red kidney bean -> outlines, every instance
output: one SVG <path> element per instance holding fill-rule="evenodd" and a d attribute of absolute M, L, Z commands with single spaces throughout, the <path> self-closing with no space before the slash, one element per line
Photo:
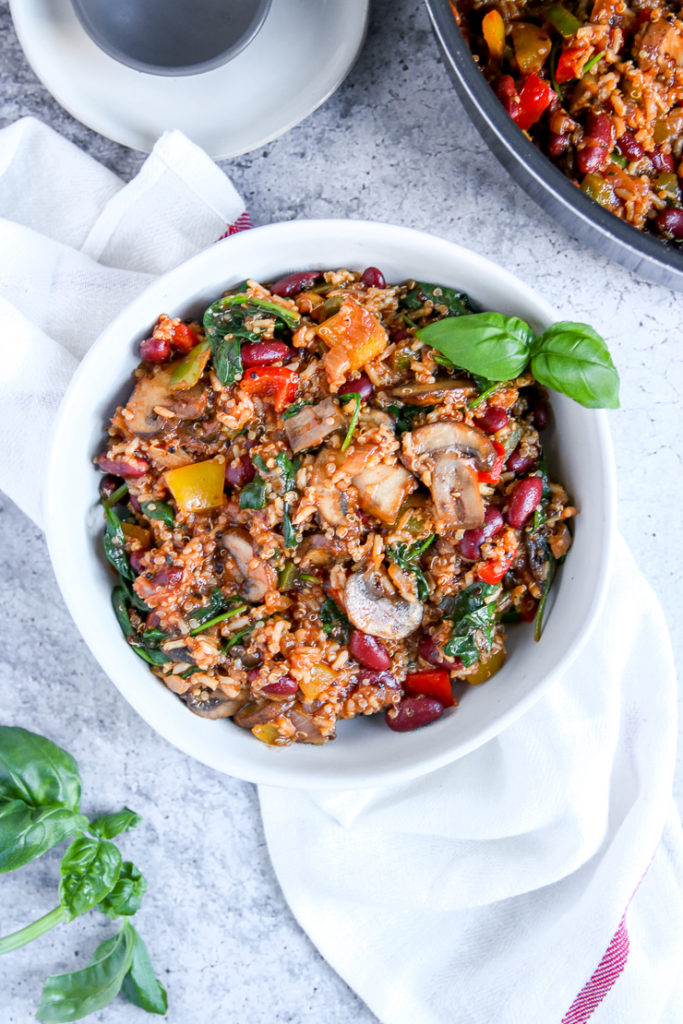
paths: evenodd
<path fill-rule="evenodd" d="M 433 637 L 428 634 L 424 634 L 419 643 L 417 651 L 418 655 L 430 664 L 436 667 L 449 670 L 458 670 L 462 669 L 462 663 L 460 658 L 450 659 L 446 657 L 443 651 L 437 644 Z"/>
<path fill-rule="evenodd" d="M 577 168 L 581 174 L 594 173 L 599 170 L 607 163 L 612 144 L 612 125 L 609 115 L 588 110 L 586 120 L 583 144 L 577 151 Z"/>
<path fill-rule="evenodd" d="M 121 485 L 123 482 L 122 478 L 110 474 L 106 474 L 101 479 L 99 485 L 99 492 L 102 497 L 106 499 L 110 497 Z"/>
<path fill-rule="evenodd" d="M 441 717 L 444 707 L 441 702 L 432 697 L 419 696 L 404 698 L 399 705 L 391 708 L 387 711 L 385 717 L 386 723 L 392 730 L 400 732 L 412 730 L 427 725 Z"/>
<path fill-rule="evenodd" d="M 241 353 L 242 363 L 245 368 L 270 365 L 280 361 L 287 361 L 293 357 L 294 353 L 292 348 L 283 342 L 273 341 L 264 341 L 260 342 L 247 342 L 241 346 Z"/>
<path fill-rule="evenodd" d="M 612 145 L 612 125 L 610 117 L 604 113 L 598 113 L 589 109 L 586 117 L 585 134 L 589 139 L 609 150 Z"/>
<path fill-rule="evenodd" d="M 262 688 L 261 692 L 270 696 L 285 697 L 295 694 L 298 690 L 298 683 L 291 677 L 285 675 L 275 682 L 267 685 Z"/>
<path fill-rule="evenodd" d="M 566 152 L 569 146 L 569 136 L 563 134 L 551 133 L 549 138 L 548 147 L 548 152 L 551 157 L 557 158 Z"/>
<path fill-rule="evenodd" d="M 368 685 L 380 687 L 384 687 L 388 689 L 398 689 L 399 685 L 393 674 L 387 671 L 378 671 L 367 668 L 361 668 L 357 674 L 357 680 L 360 685 Z"/>
<path fill-rule="evenodd" d="M 502 528 L 504 524 L 503 516 L 498 508 L 490 505 L 485 511 L 485 522 L 483 527 L 466 530 L 459 543 L 459 549 L 462 556 L 473 561 L 479 559 L 479 550 L 484 540 L 497 534 Z"/>
<path fill-rule="evenodd" d="M 103 472 L 125 478 L 137 478 L 142 476 L 147 473 L 150 467 L 146 459 L 135 456 L 129 456 L 110 459 L 103 453 L 96 458 L 96 463 Z"/>
<path fill-rule="evenodd" d="M 630 160 L 634 160 L 641 159 L 644 155 L 644 150 L 641 144 L 636 140 L 634 136 L 630 131 L 626 130 L 617 140 L 618 147 L 621 153 Z"/>
<path fill-rule="evenodd" d="M 495 87 L 496 94 L 509 116 L 514 119 L 519 113 L 521 108 L 521 102 L 512 77 L 504 74 L 499 77 Z"/>
<path fill-rule="evenodd" d="M 488 406 L 483 413 L 475 419 L 475 425 L 480 429 L 489 433 L 495 433 L 504 427 L 508 421 L 508 417 L 506 411 L 500 407 Z"/>
<path fill-rule="evenodd" d="M 146 629 L 153 629 L 158 628 L 161 624 L 161 618 L 155 611 L 149 613 L 146 619 L 145 623 Z"/>
<path fill-rule="evenodd" d="M 577 167 L 580 174 L 595 173 L 602 169 L 607 162 L 608 157 L 608 153 L 606 148 L 600 145 L 588 143 L 586 146 L 578 150 L 576 156 Z"/>
<path fill-rule="evenodd" d="M 672 154 L 662 152 L 659 146 L 656 146 L 654 151 L 651 156 L 651 159 L 654 169 L 661 173 L 666 172 L 672 173 L 674 170 L 674 160 Z"/>
<path fill-rule="evenodd" d="M 388 670 L 391 666 L 391 659 L 384 645 L 376 637 L 356 630 L 351 635 L 348 646 L 352 657 L 362 665 L 372 670 Z"/>
<path fill-rule="evenodd" d="M 518 476 L 528 472 L 531 468 L 535 466 L 537 459 L 533 456 L 522 456 L 518 446 L 510 455 L 506 463 L 506 470 L 513 473 Z"/>
<path fill-rule="evenodd" d="M 236 464 L 226 464 L 225 469 L 225 479 L 228 484 L 235 487 L 242 487 L 254 479 L 256 471 L 249 455 L 245 453 Z"/>
<path fill-rule="evenodd" d="M 283 297 L 289 297 L 301 291 L 306 290 L 321 276 L 320 272 L 314 271 L 301 271 L 286 276 L 277 281 L 270 289 L 271 293 Z"/>
<path fill-rule="evenodd" d="M 659 230 L 671 236 L 677 240 L 683 239 L 683 209 L 671 208 L 660 211 L 656 218 L 656 223 Z"/>
<path fill-rule="evenodd" d="M 547 404 L 543 399 L 539 398 L 532 407 L 532 418 L 537 429 L 542 430 L 548 426 L 550 417 L 549 409 Z"/>
<path fill-rule="evenodd" d="M 141 513 L 142 509 L 141 510 L 141 505 L 138 499 L 134 495 L 129 492 L 128 498 L 131 505 L 136 513 Z"/>
<path fill-rule="evenodd" d="M 374 387 L 369 379 L 365 374 L 361 374 L 358 378 L 348 381 L 341 386 L 338 391 L 338 395 L 343 395 L 356 392 L 360 394 L 363 401 L 367 401 L 374 395 Z"/>
<path fill-rule="evenodd" d="M 151 363 L 163 363 L 170 357 L 171 351 L 171 345 L 169 339 L 162 337 L 151 337 L 142 341 L 139 348 L 139 352 L 142 359 Z"/>
<path fill-rule="evenodd" d="M 391 341 L 395 343 L 408 339 L 412 336 L 408 330 L 401 327 L 390 331 Z"/>
<path fill-rule="evenodd" d="M 129 559 L 131 567 L 136 574 L 139 574 L 143 569 L 142 561 L 145 551 L 141 550 L 136 550 L 130 553 Z"/>
<path fill-rule="evenodd" d="M 253 668 L 247 672 L 247 682 L 251 684 L 259 677 L 260 673 L 259 668 Z"/>
<path fill-rule="evenodd" d="M 386 281 L 384 276 L 380 270 L 374 267 L 368 267 L 363 272 L 361 279 L 362 284 L 368 288 L 373 287 L 382 289 L 386 287 Z"/>
<path fill-rule="evenodd" d="M 505 513 L 505 517 L 509 525 L 515 528 L 522 528 L 526 521 L 538 506 L 541 500 L 543 484 L 540 478 L 533 476 L 520 481 L 516 485 L 513 491 Z"/>
<path fill-rule="evenodd" d="M 183 576 L 183 568 L 172 566 L 154 573 L 150 578 L 149 582 L 154 586 L 173 586 L 179 583 Z"/>

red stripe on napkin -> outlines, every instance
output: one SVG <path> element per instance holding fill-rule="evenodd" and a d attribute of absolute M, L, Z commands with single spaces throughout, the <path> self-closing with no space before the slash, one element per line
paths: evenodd
<path fill-rule="evenodd" d="M 598 966 L 589 980 L 579 993 L 563 1018 L 561 1024 L 585 1024 L 599 1004 L 601 1003 L 624 969 L 628 956 L 630 943 L 625 921 L 625 912 Z"/>
<path fill-rule="evenodd" d="M 253 227 L 249 213 L 245 210 L 233 223 L 229 225 L 227 230 L 215 241 L 218 241 L 245 230 L 252 228 Z"/>

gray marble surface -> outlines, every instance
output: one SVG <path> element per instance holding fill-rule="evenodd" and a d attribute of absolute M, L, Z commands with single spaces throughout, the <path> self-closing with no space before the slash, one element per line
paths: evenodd
<path fill-rule="evenodd" d="M 623 377 L 622 410 L 611 416 L 618 470 L 620 527 L 662 602 L 678 660 L 683 653 L 679 590 L 683 563 L 677 543 L 683 500 L 680 409 L 683 375 L 678 295 L 640 280 L 573 240 L 525 196 L 488 152 L 453 94 L 423 7 L 414 0 L 374 0 L 367 44 L 343 86 L 324 106 L 281 139 L 255 152 L 221 165 L 247 200 L 255 224 L 303 217 L 348 216 L 390 221 L 424 229 L 466 245 L 505 265 L 534 286 L 566 318 L 590 321 L 607 337 Z M 49 735 L 77 756 L 85 783 L 84 810 L 92 814 L 128 803 L 144 816 L 144 824 L 121 843 L 149 878 L 149 893 L 138 919 L 169 992 L 171 1022 L 236 1024 L 286 1021 L 370 1024 L 375 1018 L 324 962 L 295 923 L 276 884 L 266 851 L 254 787 L 216 774 L 173 750 L 134 714 L 100 670 L 78 636 L 60 598 L 40 531 L 0 494 L 0 707 L 2 719 Z M 13 31 L 7 1 L 0 0 L 0 127 L 28 113 L 41 118 L 127 180 L 144 159 L 78 124 L 49 96 L 26 63 Z M 1 1022 L 24 1024 L 32 1019 L 44 976 L 83 964 L 111 926 L 92 913 L 0 962 Z M 2 934 L 47 911 L 55 902 L 58 858 L 55 853 L 1 882 Z M 113 1024 L 142 1019 L 142 1013 L 119 1001 L 93 1018 Z M 674 790 L 683 805 L 683 771 L 679 760 Z M 657 679 L 643 679 L 643 704 Z"/>

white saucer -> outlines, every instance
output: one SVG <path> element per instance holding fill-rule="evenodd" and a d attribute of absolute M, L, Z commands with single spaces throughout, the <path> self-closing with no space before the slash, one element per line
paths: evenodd
<path fill-rule="evenodd" d="M 113 60 L 97 47 L 78 23 L 69 0 L 9 0 L 17 36 L 37 77 L 68 112 L 92 129 L 125 146 L 148 152 L 164 130 L 178 128 L 216 159 L 236 156 L 264 145 L 303 120 L 338 88 L 355 60 L 364 39 L 370 0 L 272 0 L 272 7 L 259 34 L 238 56 L 218 69 L 199 75 L 170 78 L 140 73 Z"/>

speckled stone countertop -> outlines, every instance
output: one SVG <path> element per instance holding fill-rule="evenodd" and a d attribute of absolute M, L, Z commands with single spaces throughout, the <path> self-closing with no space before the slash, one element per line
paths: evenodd
<path fill-rule="evenodd" d="M 607 338 L 622 375 L 622 410 L 611 416 L 618 473 L 620 528 L 663 603 L 677 659 L 683 657 L 683 619 L 679 612 L 683 558 L 678 544 L 683 503 L 681 400 L 683 389 L 683 347 L 680 340 L 681 296 L 638 279 L 572 239 L 526 197 L 487 150 L 454 96 L 424 9 L 413 0 L 375 0 L 366 47 L 341 89 L 320 109 L 282 138 L 255 152 L 220 164 L 246 199 L 255 224 L 305 217 L 351 216 L 401 223 L 455 240 L 507 266 L 555 306 L 561 318 L 590 321 Z M 41 532 L 0 494 L 0 708 L 3 721 L 27 726 L 61 741 L 78 759 L 84 781 L 84 809 L 91 814 L 129 804 L 144 816 L 143 826 L 125 838 L 125 848 L 150 881 L 139 927 L 170 994 L 170 1022 L 370 1024 L 375 1018 L 324 962 L 295 922 L 275 882 L 261 828 L 255 789 L 191 761 L 156 735 L 117 694 L 78 636 L 57 589 Z M 13 31 L 7 0 L 0 0 L 0 127 L 30 113 L 42 119 L 127 180 L 138 170 L 144 156 L 117 146 L 77 123 L 51 98 L 28 67 Z M 44 976 L 83 965 L 110 925 L 93 913 L 0 962 L 2 1024 L 25 1024 L 33 1018 Z M 53 907 L 59 858 L 49 855 L 19 873 L 2 877 L 2 933 L 10 931 Z M 119 999 L 92 1019 L 117 1024 L 145 1018 Z M 675 792 L 683 807 L 683 773 L 679 756 Z M 643 679 L 643 704 L 657 679 Z"/>

